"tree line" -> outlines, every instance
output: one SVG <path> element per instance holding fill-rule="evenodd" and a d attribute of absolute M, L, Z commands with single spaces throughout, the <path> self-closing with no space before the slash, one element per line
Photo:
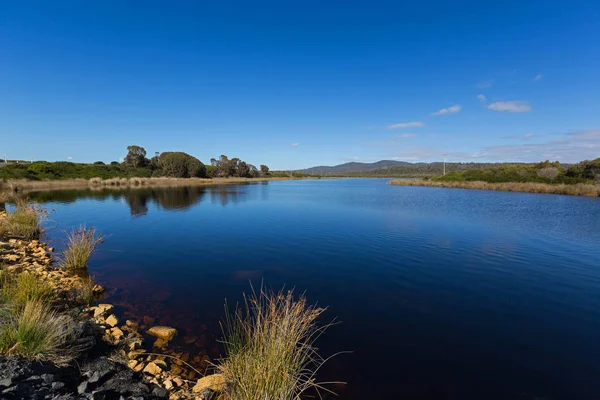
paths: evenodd
<path fill-rule="evenodd" d="M 240 177 L 253 178 L 269 175 L 269 167 L 265 165 L 260 165 L 260 169 L 238 158 L 229 159 L 227 155 L 221 155 L 218 159 L 212 158 L 210 161 L 210 165 L 206 165 L 196 158 L 184 152 L 165 152 L 161 153 L 157 152 L 151 159 L 146 158 L 146 150 L 139 146 L 133 145 L 128 147 L 128 153 L 124 160 L 124 165 L 133 168 L 149 168 L 162 176 L 183 178 L 196 177 L 208 178 L 219 177 Z"/>
<path fill-rule="evenodd" d="M 32 163 L 19 163 L 9 164 L 0 168 L 0 179 L 28 179 L 33 180 L 91 178 L 98 177 L 103 179 L 140 177 L 207 178 L 218 178 L 236 177 L 253 178 L 270 176 L 271 173 L 268 166 L 264 165 L 257 167 L 238 158 L 229 159 L 226 155 L 222 155 L 217 159 L 211 159 L 210 164 L 206 165 L 196 158 L 184 152 L 156 152 L 151 158 L 147 158 L 147 152 L 143 147 L 136 145 L 126 147 L 128 152 L 122 163 L 115 161 L 108 164 L 98 161 L 92 164 L 85 164 L 69 162 L 52 162 L 40 161 Z"/>

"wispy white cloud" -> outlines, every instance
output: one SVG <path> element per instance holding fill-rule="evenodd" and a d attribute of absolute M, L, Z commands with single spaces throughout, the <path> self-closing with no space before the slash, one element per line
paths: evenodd
<path fill-rule="evenodd" d="M 539 143 L 511 145 L 489 146 L 484 149 L 486 158 L 498 160 L 503 160 L 510 159 L 518 161 L 535 161 L 545 159 L 559 160 L 565 162 L 576 162 L 586 159 L 592 159 L 597 157 L 600 152 L 600 129 L 590 129 L 590 130 L 571 132 L 564 134 L 561 138 L 545 142 Z"/>
<path fill-rule="evenodd" d="M 480 93 L 477 97 L 478 100 L 483 104 L 487 102 L 487 99 L 485 95 L 481 94 Z"/>
<path fill-rule="evenodd" d="M 534 77 L 534 81 L 540 81 L 538 80 L 542 79 L 543 75 L 541 74 L 539 74 Z"/>
<path fill-rule="evenodd" d="M 412 133 L 406 133 L 402 134 L 399 134 L 394 136 L 401 138 L 413 138 L 417 136 L 416 134 Z"/>
<path fill-rule="evenodd" d="M 409 122 L 393 124 L 386 127 L 389 129 L 401 129 L 415 127 L 423 127 L 425 124 L 423 122 L 417 121 L 413 121 L 415 122 Z"/>
<path fill-rule="evenodd" d="M 456 105 L 445 108 L 443 108 L 438 111 L 431 114 L 429 115 L 432 116 L 437 116 L 441 115 L 450 114 L 456 113 L 460 111 L 462 107 L 460 106 L 462 105 Z"/>
<path fill-rule="evenodd" d="M 300 143 L 298 142 L 294 143 L 291 144 L 292 147 L 296 147 L 300 146 Z"/>
<path fill-rule="evenodd" d="M 547 159 L 570 163 L 574 163 L 586 159 L 596 159 L 600 153 L 600 129 L 590 129 L 588 130 L 571 132 L 561 134 L 559 138 L 551 140 L 542 141 L 538 143 L 524 143 L 488 146 L 471 152 L 461 151 L 457 149 L 453 151 L 442 151 L 442 148 L 421 146 L 408 147 L 399 147 L 392 149 L 393 153 L 389 156 L 399 157 L 405 160 L 420 161 L 439 161 L 443 152 L 448 153 L 447 157 L 456 161 L 463 161 L 467 160 L 474 161 L 478 160 L 485 161 L 508 162 L 535 162 Z M 515 136 L 515 141 L 520 139 L 524 136 Z"/>
<path fill-rule="evenodd" d="M 524 112 L 529 112 L 533 109 L 527 102 L 523 101 L 501 101 L 495 102 L 486 106 L 489 110 L 505 112 L 515 112 L 519 113 Z"/>
<path fill-rule="evenodd" d="M 528 133 L 524 135 L 523 138 L 524 140 L 528 140 L 535 136 L 533 133 Z"/>
<path fill-rule="evenodd" d="M 476 87 L 479 89 L 487 89 L 493 86 L 494 82 L 493 78 L 492 80 L 484 81 L 478 83 Z"/>

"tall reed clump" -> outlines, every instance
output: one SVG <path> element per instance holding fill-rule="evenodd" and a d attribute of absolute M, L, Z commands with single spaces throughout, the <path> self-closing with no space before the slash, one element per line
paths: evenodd
<path fill-rule="evenodd" d="M 44 303 L 37 301 L 28 301 L 22 310 L 12 312 L 4 308 L 0 314 L 0 353 L 16 355 L 36 361 L 51 361 L 58 365 L 63 365 L 71 361 L 77 353 L 77 349 L 69 346 L 73 335 L 72 322 L 68 316 L 59 314 Z"/>
<path fill-rule="evenodd" d="M 17 237 L 29 240 L 36 238 L 42 233 L 42 224 L 48 216 L 48 211 L 41 207 L 29 204 L 23 200 L 18 200 L 14 211 L 7 214 L 4 218 L 0 219 L 0 236 L 8 236 Z"/>
<path fill-rule="evenodd" d="M 60 258 L 60 264 L 62 268 L 75 270 L 80 269 L 86 269 L 89 258 L 98 245 L 103 242 L 104 238 L 103 234 L 97 234 L 95 228 L 88 228 L 84 225 L 82 225 L 77 229 L 73 229 L 67 236 L 67 246 Z"/>
<path fill-rule="evenodd" d="M 245 299 L 245 308 L 236 308 L 234 313 L 230 315 L 226 305 L 226 318 L 222 325 L 227 356 L 217 367 L 218 371 L 224 375 L 226 384 L 226 394 L 233 400 L 283 400 L 300 399 L 301 394 L 310 389 L 325 389 L 316 380 L 315 373 L 325 361 L 319 354 L 314 344 L 316 340 L 328 326 L 317 326 L 316 321 L 325 309 L 308 305 L 305 296 L 295 298 L 292 291 L 274 293 L 261 290 L 259 294 L 254 293 Z"/>

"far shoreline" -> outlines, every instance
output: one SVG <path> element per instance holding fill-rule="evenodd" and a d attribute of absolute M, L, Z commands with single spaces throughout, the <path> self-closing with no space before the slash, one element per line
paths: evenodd
<path fill-rule="evenodd" d="M 402 186 L 422 186 L 427 187 L 450 188 L 512 192 L 544 194 L 553 194 L 586 197 L 600 197 L 600 185 L 579 183 L 577 184 L 552 184 L 532 182 L 512 182 L 492 183 L 481 181 L 468 181 L 464 182 L 448 181 L 435 181 L 416 179 L 409 179 L 403 180 L 393 179 L 387 183 L 391 185 Z"/>
<path fill-rule="evenodd" d="M 136 188 L 200 186 L 208 186 L 229 184 L 250 183 L 291 180 L 320 179 L 316 177 L 272 177 L 250 178 L 179 178 L 160 177 L 141 178 L 134 177 L 132 178 L 115 178 L 103 180 L 99 178 L 85 179 L 47 180 L 36 181 L 30 180 L 9 180 L 5 182 L 0 182 L 0 187 L 16 192 L 40 191 L 49 190 L 86 189 L 88 188 L 97 189 L 113 189 Z"/>

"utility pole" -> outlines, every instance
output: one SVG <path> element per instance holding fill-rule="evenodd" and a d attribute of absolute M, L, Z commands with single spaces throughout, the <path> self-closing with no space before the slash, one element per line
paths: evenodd
<path fill-rule="evenodd" d="M 35 162 L 34 161 L 34 154 L 32 154 L 31 157 L 31 163 Z"/>
<path fill-rule="evenodd" d="M 445 157 L 447 154 L 448 153 L 444 153 L 442 154 L 443 158 L 443 174 L 445 177 L 446 170 L 445 165 L 446 161 Z"/>
<path fill-rule="evenodd" d="M 4 158 L 6 165 L 7 163 L 7 155 L 5 151 L 4 153 Z"/>

